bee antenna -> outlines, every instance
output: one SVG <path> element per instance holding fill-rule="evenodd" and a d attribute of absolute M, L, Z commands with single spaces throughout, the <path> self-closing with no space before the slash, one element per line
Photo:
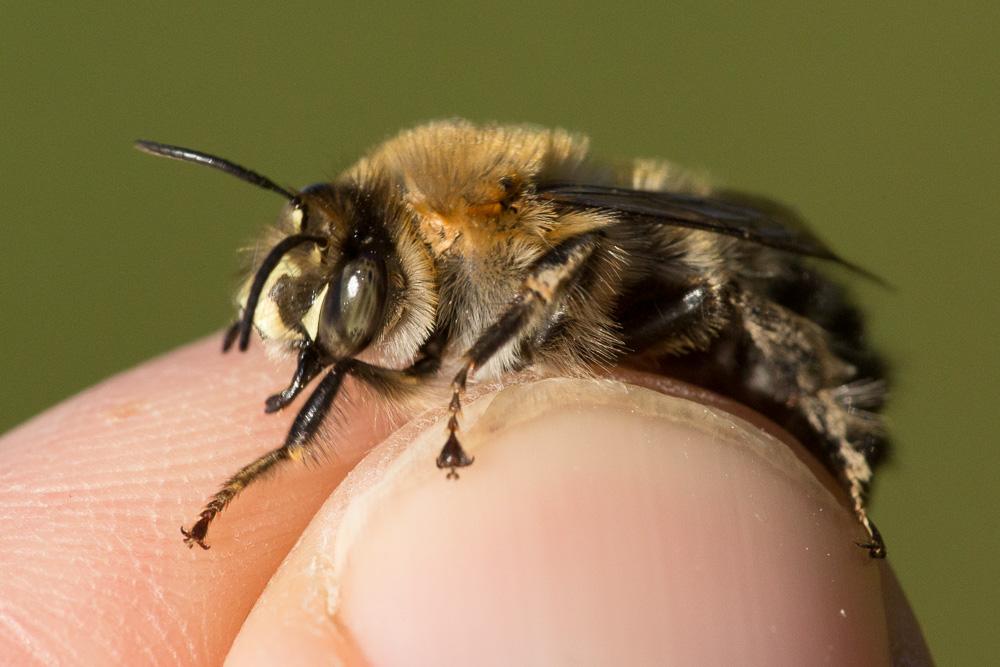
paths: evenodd
<path fill-rule="evenodd" d="M 273 247 L 257 270 L 250 288 L 242 317 L 238 325 L 240 351 L 246 351 L 249 344 L 249 339 L 253 326 L 254 314 L 266 281 L 284 255 L 300 245 L 307 243 L 326 244 L 326 239 L 320 236 L 304 235 L 299 234 L 287 237 Z"/>
<path fill-rule="evenodd" d="M 220 157 L 191 149 L 144 140 L 137 140 L 134 144 L 135 148 L 145 153 L 157 156 L 205 165 L 222 171 L 261 188 L 275 192 L 290 200 L 295 198 L 295 194 L 266 177 L 251 170 Z"/>

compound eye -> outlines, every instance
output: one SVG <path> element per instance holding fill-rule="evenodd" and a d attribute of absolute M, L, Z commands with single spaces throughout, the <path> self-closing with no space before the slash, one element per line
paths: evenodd
<path fill-rule="evenodd" d="M 338 277 L 331 282 L 321 309 L 319 338 L 321 343 L 329 353 L 337 357 L 352 356 L 367 347 L 378 332 L 383 320 L 387 296 L 387 282 L 385 265 L 379 258 L 366 255 L 345 261 Z"/>

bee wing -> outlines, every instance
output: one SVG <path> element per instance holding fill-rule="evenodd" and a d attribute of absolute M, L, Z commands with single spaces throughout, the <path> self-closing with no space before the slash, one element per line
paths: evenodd
<path fill-rule="evenodd" d="M 792 210 L 775 202 L 742 193 L 722 191 L 706 197 L 673 192 L 637 190 L 614 186 L 553 184 L 539 186 L 538 195 L 563 207 L 614 211 L 624 221 L 630 220 L 696 229 L 738 238 L 794 254 L 824 259 L 838 263 L 877 282 L 884 282 L 873 274 L 839 257 L 807 229 L 800 217 Z"/>

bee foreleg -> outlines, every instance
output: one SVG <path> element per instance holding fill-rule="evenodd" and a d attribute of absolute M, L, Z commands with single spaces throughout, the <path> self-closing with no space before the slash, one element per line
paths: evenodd
<path fill-rule="evenodd" d="M 390 396 L 405 394 L 417 385 L 421 379 L 438 371 L 446 335 L 441 331 L 430 337 L 421 348 L 420 353 L 411 366 L 401 370 L 381 368 L 353 359 L 339 360 L 318 385 L 297 415 L 282 446 L 263 455 L 234 474 L 208 502 L 194 526 L 189 530 L 181 529 L 189 548 L 196 544 L 205 549 L 209 548 L 204 541 L 210 523 L 244 488 L 283 461 L 301 459 L 307 447 L 311 445 L 322 422 L 339 390 L 345 375 L 349 374 Z M 298 368 L 289 388 L 272 398 L 282 397 L 286 405 L 322 368 L 320 356 L 311 345 L 300 351 Z"/>
<path fill-rule="evenodd" d="M 486 363 L 500 350 L 530 330 L 549 314 L 553 304 L 575 280 L 592 257 L 599 243 L 599 236 L 593 232 L 567 239 L 550 250 L 532 265 L 519 291 L 500 318 L 483 332 L 463 357 L 463 363 L 452 382 L 452 395 L 449 407 L 448 438 L 436 461 L 438 468 L 449 468 L 448 479 L 457 479 L 456 468 L 470 465 L 474 459 L 465 452 L 457 436 L 461 411 L 461 398 L 464 394 L 469 376 Z"/>
<path fill-rule="evenodd" d="M 204 507 L 198 520 L 190 530 L 180 529 L 189 547 L 197 544 L 204 549 L 208 548 L 204 541 L 210 522 L 245 488 L 284 460 L 297 460 L 302 457 L 304 449 L 310 445 L 340 388 L 350 360 L 344 360 L 336 364 L 317 386 L 295 418 L 283 445 L 265 454 L 241 469 L 229 479 Z"/>
<path fill-rule="evenodd" d="M 265 413 L 273 413 L 287 406 L 302 390 L 322 369 L 324 365 L 315 345 L 307 344 L 300 349 L 296 370 L 288 387 L 279 393 L 271 396 L 265 401 Z"/>

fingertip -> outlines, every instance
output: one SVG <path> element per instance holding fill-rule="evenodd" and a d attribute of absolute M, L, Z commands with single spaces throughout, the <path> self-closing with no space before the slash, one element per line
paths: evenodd
<path fill-rule="evenodd" d="M 205 550 L 186 545 L 177 525 L 193 527 L 206 500 L 231 473 L 281 443 L 292 415 L 264 415 L 262 399 L 287 382 L 291 368 L 268 360 L 259 344 L 244 354 L 221 355 L 215 335 L 124 372 L 70 399 L 5 435 L 0 446 L 0 518 L 4 527 L 0 539 L 0 598 L 22 635 L 0 633 L 0 655 L 22 656 L 27 637 L 37 640 L 31 651 L 52 656 L 50 662 L 101 663 L 109 654 L 126 663 L 167 662 L 201 665 L 220 661 L 261 589 L 316 510 L 364 451 L 391 430 L 392 424 L 373 419 L 369 405 L 348 401 L 344 406 L 345 428 L 320 434 L 333 460 L 323 467 L 288 466 L 282 473 L 249 489 L 211 526 Z"/>
<path fill-rule="evenodd" d="M 831 492 L 783 443 L 738 418 L 698 403 L 612 382 L 549 380 L 507 389 L 466 406 L 463 443 L 478 460 L 458 482 L 447 482 L 433 464 L 443 439 L 443 423 L 429 416 L 375 449 L 317 515 L 248 618 L 230 652 L 229 664 L 251 664 L 257 655 L 276 656 L 304 664 L 322 654 L 386 664 L 553 664 L 573 656 L 598 664 L 683 663 L 798 664 L 828 661 L 847 664 L 880 664 L 889 657 L 878 567 L 855 544 L 860 528 Z"/>

